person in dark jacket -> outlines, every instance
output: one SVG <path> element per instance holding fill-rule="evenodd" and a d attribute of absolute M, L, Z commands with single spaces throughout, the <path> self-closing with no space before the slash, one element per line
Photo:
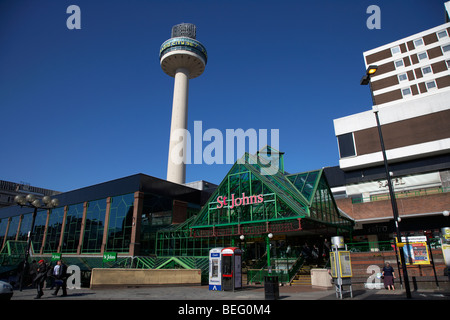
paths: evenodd
<path fill-rule="evenodd" d="M 29 275 L 32 282 L 31 284 L 34 289 L 35 285 L 35 280 L 37 273 L 38 265 L 36 260 L 33 260 L 31 265 L 30 266 Z"/>
<path fill-rule="evenodd" d="M 40 299 L 43 294 L 43 287 L 45 283 L 45 281 L 47 277 L 47 271 L 48 267 L 44 260 L 40 260 L 38 264 L 36 276 L 34 280 L 35 283 L 37 287 L 37 295 L 34 299 Z"/>
<path fill-rule="evenodd" d="M 62 292 L 63 292 L 62 296 L 67 296 L 67 266 L 60 260 L 58 260 L 57 263 L 53 269 L 53 277 L 55 278 L 55 282 L 56 288 L 53 294 L 51 295 L 57 295 L 60 288 L 62 288 Z"/>
<path fill-rule="evenodd" d="M 394 284 L 394 280 L 395 276 L 393 267 L 388 263 L 390 262 L 386 262 L 384 268 L 383 266 L 382 274 L 384 282 L 384 286 L 389 290 L 395 290 Z"/>

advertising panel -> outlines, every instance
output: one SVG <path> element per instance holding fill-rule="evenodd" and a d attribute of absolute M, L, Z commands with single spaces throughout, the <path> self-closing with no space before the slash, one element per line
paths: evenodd
<path fill-rule="evenodd" d="M 350 256 L 350 252 L 348 251 L 338 251 L 339 257 L 340 273 L 342 278 L 347 277 L 352 277 L 352 269 Z"/>
<path fill-rule="evenodd" d="M 415 242 L 417 243 L 404 244 L 403 249 L 406 264 L 409 265 L 415 265 L 430 264 L 430 260 L 429 256 L 428 247 L 426 242 Z"/>

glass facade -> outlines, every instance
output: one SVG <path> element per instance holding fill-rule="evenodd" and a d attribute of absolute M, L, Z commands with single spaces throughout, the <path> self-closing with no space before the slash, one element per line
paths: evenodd
<path fill-rule="evenodd" d="M 107 241 L 104 250 L 120 253 L 128 253 L 130 249 L 133 222 L 134 200 L 134 193 L 110 197 L 110 206 L 108 212 L 107 198 L 81 203 L 56 208 L 49 210 L 41 210 L 37 212 L 32 239 L 33 252 L 40 255 L 42 249 L 42 254 L 50 254 L 59 252 L 63 254 L 77 254 L 81 248 L 81 254 L 101 254 L 104 235 L 107 231 Z M 0 246 L 9 241 L 27 241 L 32 221 L 32 212 L 0 220 Z M 155 196 L 147 198 L 146 208 L 154 214 L 154 223 L 160 225 L 166 225 L 171 223 L 172 205 L 171 199 Z M 106 219 L 109 218 L 109 222 L 106 227 Z M 81 229 L 84 220 L 84 230 Z"/>
<path fill-rule="evenodd" d="M 5 218 L 0 220 L 0 250 L 2 249 L 5 237 L 6 230 L 8 225 L 8 218 Z"/>
<path fill-rule="evenodd" d="M 269 232 L 281 237 L 286 234 L 300 236 L 318 228 L 324 228 L 345 232 L 352 230 L 352 222 L 340 213 L 335 203 L 323 170 L 289 174 L 281 170 L 271 175 L 264 174 L 265 170 L 257 160 L 247 155 L 243 164 L 237 161 L 203 207 L 198 204 L 201 193 L 195 193 L 192 188 L 177 190 L 171 185 L 163 185 L 160 192 L 150 189 L 150 181 L 143 191 L 129 193 L 129 188 L 121 195 L 106 197 L 104 193 L 98 197 L 89 192 L 90 201 L 79 202 L 82 196 L 76 195 L 72 204 L 48 210 L 39 210 L 36 216 L 35 227 L 32 236 L 34 254 L 46 254 L 61 253 L 65 255 L 87 254 L 98 255 L 104 252 L 113 252 L 124 255 L 191 256 L 205 256 L 212 246 L 236 245 L 235 241 L 240 241 L 240 236 L 244 234 L 246 242 L 253 243 L 252 248 L 257 251 L 253 257 L 262 257 L 259 247 L 266 248 L 261 237 Z M 2 244 L 9 240 L 26 241 L 31 226 L 32 212 L 0 220 L 0 239 Z M 176 192 L 180 193 L 179 198 L 171 195 Z M 279 169 L 285 167 L 280 163 Z"/>
<path fill-rule="evenodd" d="M 80 204 L 71 205 L 68 207 L 66 220 L 63 237 L 63 243 L 61 251 L 63 253 L 77 253 L 78 246 L 79 244 L 81 227 L 83 215 L 83 203 L 78 203 Z"/>
<path fill-rule="evenodd" d="M 62 225 L 64 216 L 64 207 L 52 209 L 50 214 L 47 231 L 46 239 L 44 247 L 43 253 L 49 254 L 57 252 L 60 240 L 61 232 Z"/>
<path fill-rule="evenodd" d="M 32 240 L 33 250 L 35 253 L 39 253 L 42 246 L 45 233 L 45 230 L 47 218 L 47 210 L 42 210 L 37 212 L 34 228 L 34 231 L 32 235 Z"/>
<path fill-rule="evenodd" d="M 85 227 L 83 239 L 82 249 L 82 253 L 97 253 L 101 251 L 101 247 L 103 239 L 103 235 L 105 222 L 106 212 L 106 199 L 102 199 L 100 200 L 92 201 L 88 203 L 86 214 Z"/>
<path fill-rule="evenodd" d="M 120 253 L 124 253 L 129 252 L 129 248 L 131 241 L 132 222 L 133 218 L 134 200 L 134 194 L 128 194 L 111 198 L 111 205 L 109 217 L 107 245 L 105 250 L 108 251 Z"/>
<path fill-rule="evenodd" d="M 16 240 L 16 235 L 20 220 L 20 216 L 13 216 L 15 217 L 11 217 L 11 222 L 10 220 L 9 228 L 8 232 L 6 236 L 6 241 L 11 240 Z"/>
<path fill-rule="evenodd" d="M 20 226 L 19 233 L 17 239 L 19 241 L 27 241 L 28 237 L 28 233 L 31 229 L 32 215 L 32 213 L 28 213 L 28 214 L 23 215 L 22 220 Z"/>

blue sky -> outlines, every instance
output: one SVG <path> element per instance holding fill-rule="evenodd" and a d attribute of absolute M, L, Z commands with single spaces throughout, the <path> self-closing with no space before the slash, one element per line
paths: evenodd
<path fill-rule="evenodd" d="M 225 129 L 279 129 L 280 150 L 286 153 L 285 167 L 288 172 L 301 172 L 339 164 L 338 150 L 333 125 L 333 119 L 368 110 L 371 102 L 369 89 L 358 84 L 364 72 L 363 52 L 427 29 L 445 23 L 444 1 L 437 0 L 365 1 L 298 1 L 291 0 L 269 1 L 204 0 L 200 1 L 89 0 L 0 0 L 0 113 L 1 135 L 0 180 L 17 182 L 24 181 L 32 185 L 62 191 L 68 191 L 142 172 L 165 180 L 167 162 L 173 86 L 173 79 L 161 70 L 158 57 L 160 45 L 170 37 L 171 27 L 184 21 L 197 24 L 197 38 L 208 50 L 208 62 L 204 75 L 190 81 L 188 123 L 191 131 L 194 121 L 203 121 L 203 129 L 216 128 L 225 133 Z M 204 180 L 219 183 L 231 167 L 231 164 L 215 165 L 204 164 L 187 166 L 187 181 Z M 66 8 L 73 3 L 81 8 L 81 30 L 68 30 Z M 366 25 L 368 5 L 378 5 L 381 10 L 381 29 L 369 30 Z"/>

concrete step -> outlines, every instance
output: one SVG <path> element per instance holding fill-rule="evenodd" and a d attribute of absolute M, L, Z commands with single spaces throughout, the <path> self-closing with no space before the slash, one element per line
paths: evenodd
<path fill-rule="evenodd" d="M 291 285 L 295 286 L 298 285 L 311 285 L 311 276 L 309 275 L 297 275 L 293 281 L 292 280 Z"/>

